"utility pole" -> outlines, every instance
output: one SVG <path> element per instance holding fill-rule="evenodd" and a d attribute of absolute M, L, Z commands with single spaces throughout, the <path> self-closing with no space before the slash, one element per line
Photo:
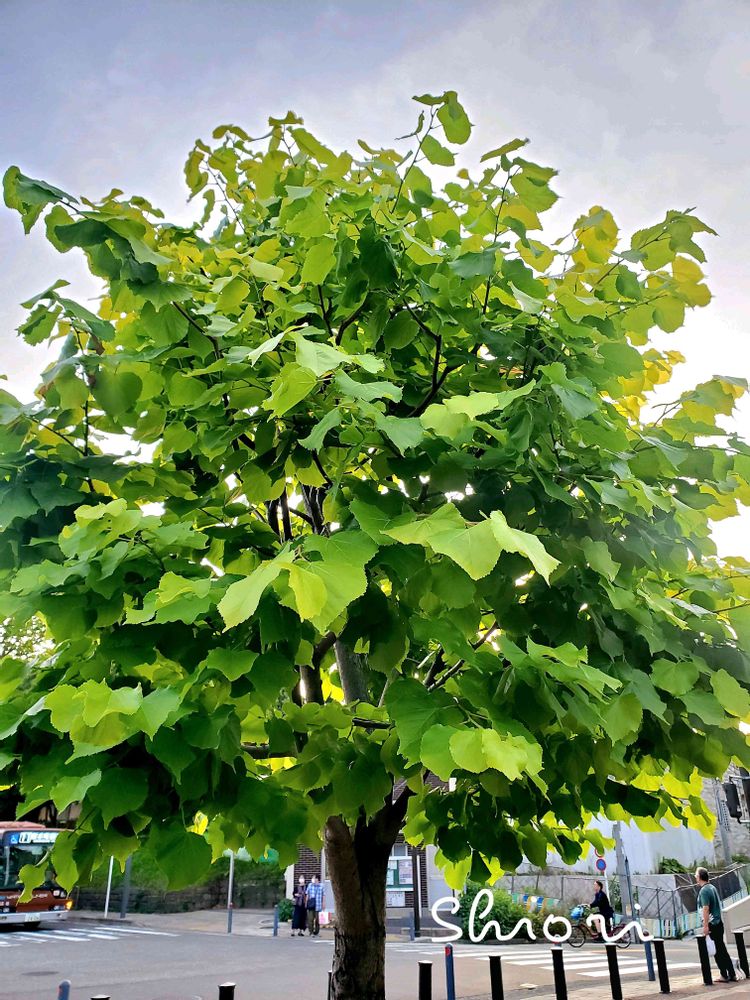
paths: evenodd
<path fill-rule="evenodd" d="M 624 914 L 632 919 L 636 918 L 635 913 L 629 863 L 623 845 L 621 824 L 618 820 L 614 825 L 613 829 L 616 851 L 617 871 Z"/>
<path fill-rule="evenodd" d="M 131 881 L 132 855 L 126 859 L 124 876 L 122 888 L 120 911 L 120 918 L 125 919 L 127 915 L 128 909 Z"/>
<path fill-rule="evenodd" d="M 722 844 L 722 850 L 724 857 L 724 864 L 725 868 L 731 867 L 732 859 L 727 811 L 725 805 L 720 796 L 720 784 L 718 780 L 714 779 L 714 788 L 717 820 Z"/>

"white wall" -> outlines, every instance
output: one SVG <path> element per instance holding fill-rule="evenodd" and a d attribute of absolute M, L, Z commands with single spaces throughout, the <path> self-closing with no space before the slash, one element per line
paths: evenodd
<path fill-rule="evenodd" d="M 714 842 L 704 838 L 699 832 L 682 827 L 665 826 L 660 833 L 645 833 L 633 824 L 621 825 L 624 851 L 627 856 L 632 874 L 652 874 L 658 872 L 662 858 L 675 858 L 688 868 L 704 860 L 715 864 Z M 595 873 L 595 856 L 591 853 L 570 867 L 576 872 Z M 613 823 L 605 819 L 597 819 L 591 824 L 607 837 L 612 838 Z M 616 871 L 617 867 L 614 849 L 605 854 L 608 875 Z M 550 858 L 549 863 L 556 866 L 563 865 L 559 858 Z"/>

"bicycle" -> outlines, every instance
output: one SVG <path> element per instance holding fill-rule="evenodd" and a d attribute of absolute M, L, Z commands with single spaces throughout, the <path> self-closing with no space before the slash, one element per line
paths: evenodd
<path fill-rule="evenodd" d="M 586 919 L 592 912 L 589 906 L 575 906 L 571 912 L 570 917 L 577 921 L 573 928 L 567 943 L 574 948 L 581 948 L 588 939 L 594 942 L 601 942 L 603 937 L 586 924 Z M 632 942 L 630 931 L 615 942 L 618 948 L 627 949 Z M 616 933 L 618 928 L 615 923 L 610 936 Z"/>

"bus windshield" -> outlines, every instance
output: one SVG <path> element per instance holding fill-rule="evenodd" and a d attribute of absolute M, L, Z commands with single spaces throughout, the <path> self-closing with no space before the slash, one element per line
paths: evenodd
<path fill-rule="evenodd" d="M 7 844 L 2 845 L 2 853 L 0 857 L 0 889 L 13 889 L 21 887 L 20 872 L 22 867 L 29 864 L 35 865 L 50 851 L 50 845 L 42 844 Z M 55 884 L 53 871 L 50 865 L 45 874 L 45 881 L 40 888 L 52 888 Z"/>

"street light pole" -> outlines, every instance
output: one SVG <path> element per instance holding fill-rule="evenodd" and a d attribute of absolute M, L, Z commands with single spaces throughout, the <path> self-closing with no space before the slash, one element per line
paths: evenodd
<path fill-rule="evenodd" d="M 108 916 L 110 902 L 113 873 L 113 868 L 114 858 L 112 855 L 109 862 L 108 875 L 104 908 L 104 919 L 106 920 Z"/>
<path fill-rule="evenodd" d="M 233 890 L 234 878 L 235 856 L 235 851 L 230 851 L 229 870 L 228 888 L 227 909 L 227 933 L 232 934 L 233 908 Z"/>
<path fill-rule="evenodd" d="M 621 822 L 614 823 L 613 832 L 616 849 L 617 870 L 624 915 L 634 918 L 634 908 L 629 863 L 625 853 L 622 838 Z"/>

